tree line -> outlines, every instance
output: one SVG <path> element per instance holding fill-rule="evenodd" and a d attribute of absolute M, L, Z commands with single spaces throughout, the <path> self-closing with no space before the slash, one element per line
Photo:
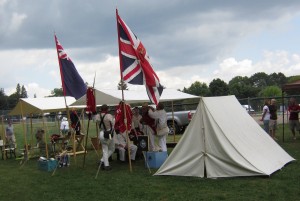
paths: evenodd
<path fill-rule="evenodd" d="M 182 90 L 178 89 L 180 91 L 190 94 L 194 95 L 207 97 L 208 96 L 214 96 L 235 95 L 239 99 L 251 97 L 274 97 L 281 96 L 281 89 L 284 84 L 290 83 L 295 81 L 300 80 L 300 75 L 287 77 L 281 72 L 277 73 L 267 74 L 263 72 L 258 72 L 249 77 L 245 76 L 237 76 L 231 79 L 228 83 L 218 78 L 211 81 L 208 86 L 205 82 L 194 81 L 188 88 L 184 87 Z M 15 107 L 18 102 L 20 98 L 28 98 L 27 92 L 24 86 L 18 83 L 16 87 L 16 92 L 9 96 L 5 95 L 4 89 L 0 87 L 0 110 L 10 110 Z M 48 97 L 63 96 L 63 92 L 62 88 L 54 88 Z M 126 83 L 122 83 L 120 80 L 117 87 L 120 91 L 123 87 L 124 90 L 128 90 Z M 288 95 L 300 95 L 300 90 L 290 91 Z"/>
<path fill-rule="evenodd" d="M 27 92 L 23 84 L 22 86 L 18 83 L 16 87 L 16 92 L 15 92 L 9 96 L 6 95 L 3 88 L 0 88 L 0 110 L 9 110 L 15 107 L 18 102 L 20 98 L 28 98 Z"/>
<path fill-rule="evenodd" d="M 276 97 L 282 95 L 282 86 L 288 83 L 291 83 L 295 81 L 300 80 L 300 75 L 287 77 L 281 72 L 277 73 L 267 74 L 263 72 L 258 72 L 249 77 L 247 76 L 237 76 L 231 79 L 228 83 L 218 78 L 211 81 L 208 85 L 204 83 L 197 81 L 193 83 L 190 87 L 186 88 L 185 87 L 180 91 L 194 95 L 201 96 L 213 96 L 236 95 L 237 99 L 241 99 L 251 97 Z M 298 90 L 288 92 L 286 95 L 299 95 L 300 91 Z"/>

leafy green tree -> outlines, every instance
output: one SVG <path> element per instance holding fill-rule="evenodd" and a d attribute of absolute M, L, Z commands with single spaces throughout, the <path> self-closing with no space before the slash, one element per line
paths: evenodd
<path fill-rule="evenodd" d="M 189 88 L 185 88 L 184 87 L 183 92 L 194 95 L 199 96 L 210 96 L 210 92 L 208 87 L 206 83 L 202 83 L 198 81 L 194 82 Z"/>
<path fill-rule="evenodd" d="M 3 88 L 0 88 L 0 110 L 6 110 L 8 108 L 7 101 L 7 96 L 6 96 Z"/>
<path fill-rule="evenodd" d="M 21 90 L 20 97 L 23 98 L 28 98 L 27 92 L 24 86 L 25 85 L 22 85 Z"/>
<path fill-rule="evenodd" d="M 287 78 L 283 73 L 279 72 L 280 73 L 273 73 L 269 75 L 269 81 L 268 86 L 276 86 L 281 87 L 285 84 L 287 83 Z"/>
<path fill-rule="evenodd" d="M 59 97 L 64 96 L 63 89 L 61 88 L 55 88 L 51 91 L 51 95 L 48 96 L 50 97 Z"/>
<path fill-rule="evenodd" d="M 210 81 L 209 88 L 212 96 L 219 96 L 228 95 L 229 93 L 229 89 L 227 83 L 222 80 L 218 78 L 216 79 L 214 79 L 211 83 Z"/>
<path fill-rule="evenodd" d="M 247 76 L 243 77 L 241 76 L 237 76 L 233 78 L 230 80 L 228 85 L 229 91 L 230 94 L 234 95 L 238 98 L 244 98 L 253 97 L 257 96 L 258 90 L 254 88 L 251 86 L 249 78 Z"/>
<path fill-rule="evenodd" d="M 14 93 L 20 97 L 21 95 L 21 87 L 19 83 L 18 83 L 16 87 L 16 92 Z"/>
<path fill-rule="evenodd" d="M 8 104 L 8 109 L 11 109 L 15 107 L 18 102 L 20 98 L 25 98 L 27 97 L 22 97 L 22 89 L 23 88 L 25 89 L 23 85 L 22 88 L 21 87 L 19 83 L 18 83 L 16 87 L 16 92 L 10 95 L 7 100 Z M 23 94 L 24 95 L 27 95 L 27 91 L 26 94 Z"/>
<path fill-rule="evenodd" d="M 268 87 L 269 81 L 269 76 L 267 74 L 263 72 L 258 72 L 260 73 L 256 73 L 252 75 L 249 79 L 250 79 L 250 83 L 251 83 L 253 87 L 258 88 L 261 90 L 262 89 L 266 87 L 267 85 Z"/>
<path fill-rule="evenodd" d="M 287 78 L 287 83 L 292 83 L 297 81 L 300 80 L 300 75 L 296 75 L 298 76 L 291 76 Z"/>
<path fill-rule="evenodd" d="M 280 88 L 277 86 L 269 86 L 265 88 L 260 92 L 259 96 L 260 95 L 262 97 L 274 97 L 281 96 L 282 94 L 281 88 Z"/>

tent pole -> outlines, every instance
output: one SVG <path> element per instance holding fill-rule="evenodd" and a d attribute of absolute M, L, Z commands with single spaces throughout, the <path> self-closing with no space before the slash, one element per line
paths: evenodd
<path fill-rule="evenodd" d="M 24 165 L 25 163 L 29 158 L 28 148 L 27 135 L 25 127 L 24 119 L 23 116 L 24 116 L 23 113 L 23 109 L 22 102 L 24 101 L 20 100 L 21 113 L 22 121 L 22 125 L 24 136 L 24 141 L 25 145 L 24 149 L 25 147 L 24 160 Z"/>
<path fill-rule="evenodd" d="M 174 122 L 175 124 L 174 119 L 174 109 L 173 100 L 171 101 L 172 109 L 172 120 L 173 134 L 173 142 L 176 142 L 175 135 L 176 134 L 175 130 L 175 126 Z"/>
<path fill-rule="evenodd" d="M 2 116 L 1 120 L 2 118 L 2 133 L 3 145 L 2 149 L 5 149 L 6 141 L 5 131 L 4 126 L 4 118 L 2 114 L 1 118 Z M 3 151 L 2 154 L 4 154 L 4 158 L 3 156 L 4 160 L 6 160 L 6 153 L 5 155 Z"/>
<path fill-rule="evenodd" d="M 31 116 L 30 121 L 30 127 L 31 137 L 31 141 L 30 145 L 33 146 L 33 126 L 32 119 L 33 115 L 34 114 L 30 113 L 30 118 Z"/>
<path fill-rule="evenodd" d="M 283 123 L 283 132 L 282 139 L 284 143 L 284 133 L 285 129 L 284 128 L 285 124 L 284 117 L 285 116 L 284 113 L 284 108 L 285 110 L 284 105 L 284 92 L 282 89 L 282 109 Z"/>
<path fill-rule="evenodd" d="M 57 123 L 58 133 L 61 134 L 60 131 L 60 119 L 56 117 L 58 117 L 58 113 L 56 111 L 55 116 L 55 122 Z"/>
<path fill-rule="evenodd" d="M 201 112 L 201 121 L 203 136 L 203 143 L 204 147 L 203 145 L 204 148 L 203 159 L 204 157 L 203 161 L 204 171 L 203 176 L 206 177 L 207 177 L 206 168 L 205 160 L 207 155 L 206 154 L 207 150 L 206 145 L 206 136 L 204 124 L 204 119 L 203 112 Z M 204 107 L 204 102 L 202 98 L 201 100 L 202 104 L 200 104 L 200 106 L 201 107 L 201 106 Z M 200 111 L 202 111 L 205 109 L 201 108 L 200 108 Z"/>
<path fill-rule="evenodd" d="M 48 159 L 49 158 L 48 149 L 47 137 L 47 133 L 45 127 L 45 122 L 44 117 L 45 119 L 44 113 L 42 113 L 42 118 L 44 133 L 45 146 L 46 150 L 46 158 Z"/>

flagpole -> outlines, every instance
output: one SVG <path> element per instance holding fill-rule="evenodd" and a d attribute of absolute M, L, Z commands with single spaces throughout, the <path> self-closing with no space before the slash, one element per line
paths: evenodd
<path fill-rule="evenodd" d="M 60 72 L 61 78 L 61 80 L 63 92 L 65 104 L 67 115 L 69 127 L 71 126 L 70 121 L 70 117 L 69 110 L 66 99 L 66 94 L 65 87 L 62 74 L 62 68 L 61 61 L 60 61 L 58 49 L 57 42 L 58 41 L 55 32 L 54 34 L 56 47 L 58 59 Z M 73 152 L 75 163 L 75 165 L 77 161 L 76 160 L 75 142 L 75 134 L 73 130 L 71 129 L 70 129 L 73 133 L 72 132 L 73 138 Z"/>
<path fill-rule="evenodd" d="M 117 22 L 118 38 L 119 54 L 120 70 L 121 84 L 122 98 L 123 106 L 124 116 L 124 120 L 126 131 L 127 148 L 129 161 L 129 169 L 131 173 L 132 171 L 132 167 L 130 153 L 130 146 L 128 134 L 127 119 L 126 109 L 125 104 L 124 93 L 123 84 L 124 82 L 122 74 L 122 62 L 120 48 L 120 35 L 118 23 L 118 11 L 116 8 L 116 18 Z"/>
<path fill-rule="evenodd" d="M 91 115 L 92 115 L 91 112 L 92 111 L 89 111 L 88 118 L 87 134 L 86 136 L 85 143 L 84 153 L 83 166 L 84 169 L 85 165 L 85 161 L 86 157 L 87 147 L 88 140 L 89 130 Z M 95 81 L 96 73 L 95 73 L 93 85 L 92 89 L 94 94 L 95 94 L 94 85 L 95 87 Z M 95 105 L 95 111 L 96 109 L 96 103 Z M 86 94 L 86 98 L 88 98 L 87 96 Z M 94 96 L 95 98 L 95 95 Z"/>

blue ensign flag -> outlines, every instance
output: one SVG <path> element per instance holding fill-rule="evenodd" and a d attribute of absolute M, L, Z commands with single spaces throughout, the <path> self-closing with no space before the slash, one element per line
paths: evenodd
<path fill-rule="evenodd" d="M 76 68 L 71 60 L 65 52 L 63 48 L 55 35 L 55 39 L 58 56 L 58 58 L 60 66 L 60 70 L 62 85 L 64 96 L 71 96 L 75 98 L 75 99 L 79 99 L 81 97 L 86 94 L 87 88 L 87 87 L 83 80 L 76 69 Z"/>

